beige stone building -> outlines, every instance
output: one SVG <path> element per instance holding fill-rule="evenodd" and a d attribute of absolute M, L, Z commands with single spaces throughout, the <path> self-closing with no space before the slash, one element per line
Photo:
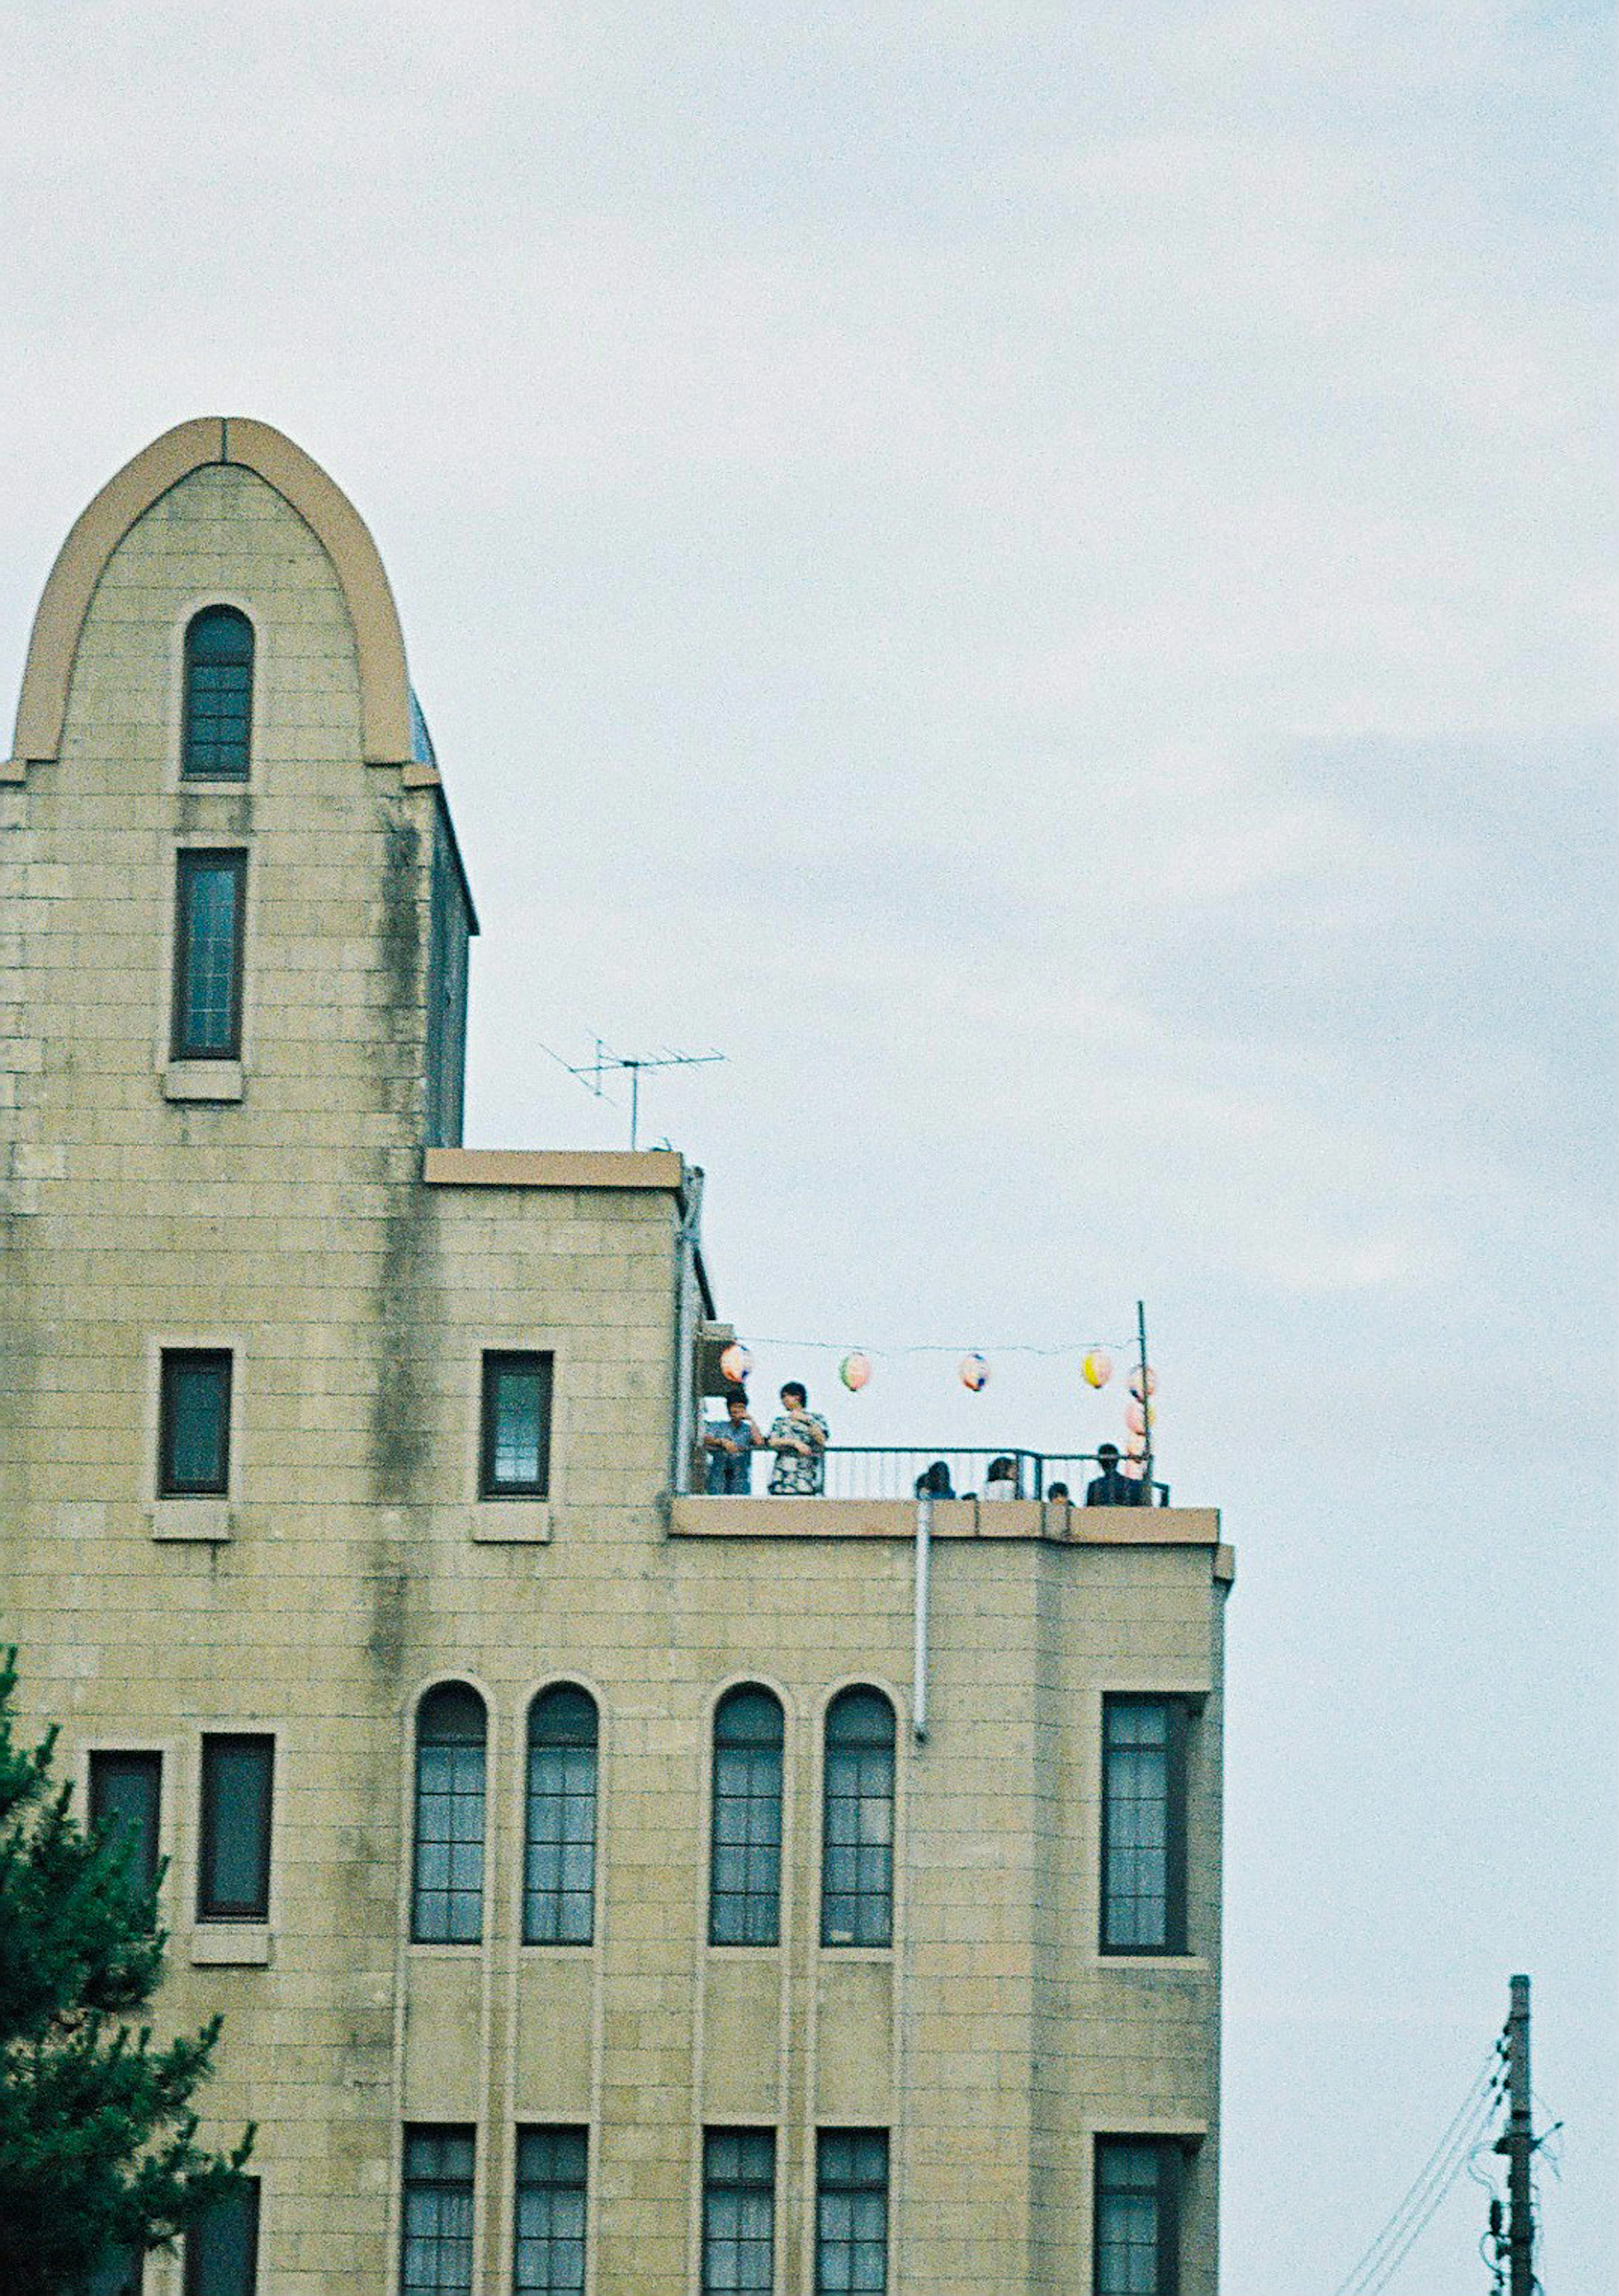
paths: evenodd
<path fill-rule="evenodd" d="M 1023 1498 L 936 1500 L 923 1548 L 911 1475 L 860 1499 L 838 1453 L 795 1472 L 823 1490 L 771 1496 L 781 1453 L 751 1464 L 751 1490 L 707 1495 L 700 1431 L 716 1409 L 718 1324 L 698 1237 L 700 1176 L 675 1153 L 489 1152 L 459 1145 L 470 896 L 383 568 L 354 507 L 295 446 L 258 422 L 206 419 L 169 431 L 110 480 L 73 528 L 45 586 L 24 671 L 13 758 L 0 769 L 0 1155 L 4 1367 L 0 1382 L 0 1592 L 30 1715 L 63 1723 L 63 1751 L 99 1823 L 122 1824 L 132 1859 L 166 1857 L 167 2020 L 225 2014 L 208 2133 L 259 2123 L 253 2189 L 173 2256 L 108 2265 L 103 2285 L 176 2296 L 898 2290 L 921 2296 L 1210 2296 L 1215 2285 L 1222 1617 L 1232 1566 L 1212 1512 L 1066 1505 L 1021 1461 Z"/>

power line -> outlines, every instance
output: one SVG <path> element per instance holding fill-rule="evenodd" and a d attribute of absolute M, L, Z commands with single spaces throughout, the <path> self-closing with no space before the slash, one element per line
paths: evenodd
<path fill-rule="evenodd" d="M 1500 2044 L 1494 2042 L 1470 2082 L 1461 2103 L 1420 2170 L 1383 2227 L 1334 2292 L 1334 2296 L 1369 2296 L 1378 2284 L 1372 2276 L 1383 2268 L 1390 2247 L 1403 2237 L 1412 2214 L 1428 2200 L 1433 2179 L 1450 2167 L 1444 2188 L 1460 2170 L 1460 2161 L 1492 2103 Z M 1457 2161 L 1451 2164 L 1451 2157 L 1458 2144 L 1458 2132 L 1463 2130 Z"/>

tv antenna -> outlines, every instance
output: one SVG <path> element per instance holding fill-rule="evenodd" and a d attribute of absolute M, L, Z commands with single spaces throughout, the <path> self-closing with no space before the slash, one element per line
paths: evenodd
<path fill-rule="evenodd" d="M 553 1053 L 550 1055 L 599 1098 L 609 1098 L 602 1078 L 614 1072 L 627 1072 L 630 1081 L 630 1149 L 634 1150 L 638 1144 L 640 1080 L 642 1073 L 672 1068 L 724 1062 L 728 1056 L 717 1050 L 694 1054 L 666 1050 L 654 1056 L 622 1056 L 613 1054 L 597 1036 L 593 1062 L 575 1066 Z"/>

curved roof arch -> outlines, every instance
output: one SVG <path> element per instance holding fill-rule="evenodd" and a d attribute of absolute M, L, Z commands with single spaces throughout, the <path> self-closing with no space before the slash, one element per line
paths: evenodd
<path fill-rule="evenodd" d="M 156 439 L 102 488 L 71 528 L 47 578 L 31 632 L 19 704 L 12 759 L 5 777 L 20 780 L 29 762 L 53 759 L 59 754 L 69 688 L 85 619 L 108 562 L 132 526 L 165 494 L 200 467 L 229 463 L 253 471 L 286 500 L 311 529 L 330 557 L 348 607 L 358 657 L 364 753 L 367 764 L 406 764 L 414 754 L 412 704 L 402 633 L 392 592 L 373 540 L 356 510 L 324 471 L 289 439 L 267 424 L 242 418 L 209 417 L 184 422 Z"/>

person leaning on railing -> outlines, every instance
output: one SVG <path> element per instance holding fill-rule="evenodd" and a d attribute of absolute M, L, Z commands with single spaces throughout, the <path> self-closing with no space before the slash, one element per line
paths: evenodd
<path fill-rule="evenodd" d="M 767 1489 L 771 1495 L 820 1496 L 824 1485 L 824 1453 L 830 1433 L 824 1417 L 807 1409 L 807 1390 L 801 1382 L 789 1382 L 780 1390 L 783 1410 L 773 1423 L 763 1446 L 778 1454 Z"/>
<path fill-rule="evenodd" d="M 1100 1447 L 1096 1456 L 1101 1472 L 1087 1484 L 1086 1506 L 1107 1505 L 1144 1505 L 1149 1502 L 1145 1478 L 1132 1479 L 1118 1472 L 1119 1453 L 1116 1445 L 1107 1443 Z"/>
<path fill-rule="evenodd" d="M 746 1390 L 735 1385 L 725 1392 L 726 1422 L 706 1427 L 701 1444 L 707 1459 L 706 1488 L 708 1495 L 747 1495 L 750 1489 L 751 1452 L 764 1442 L 748 1410 Z"/>

